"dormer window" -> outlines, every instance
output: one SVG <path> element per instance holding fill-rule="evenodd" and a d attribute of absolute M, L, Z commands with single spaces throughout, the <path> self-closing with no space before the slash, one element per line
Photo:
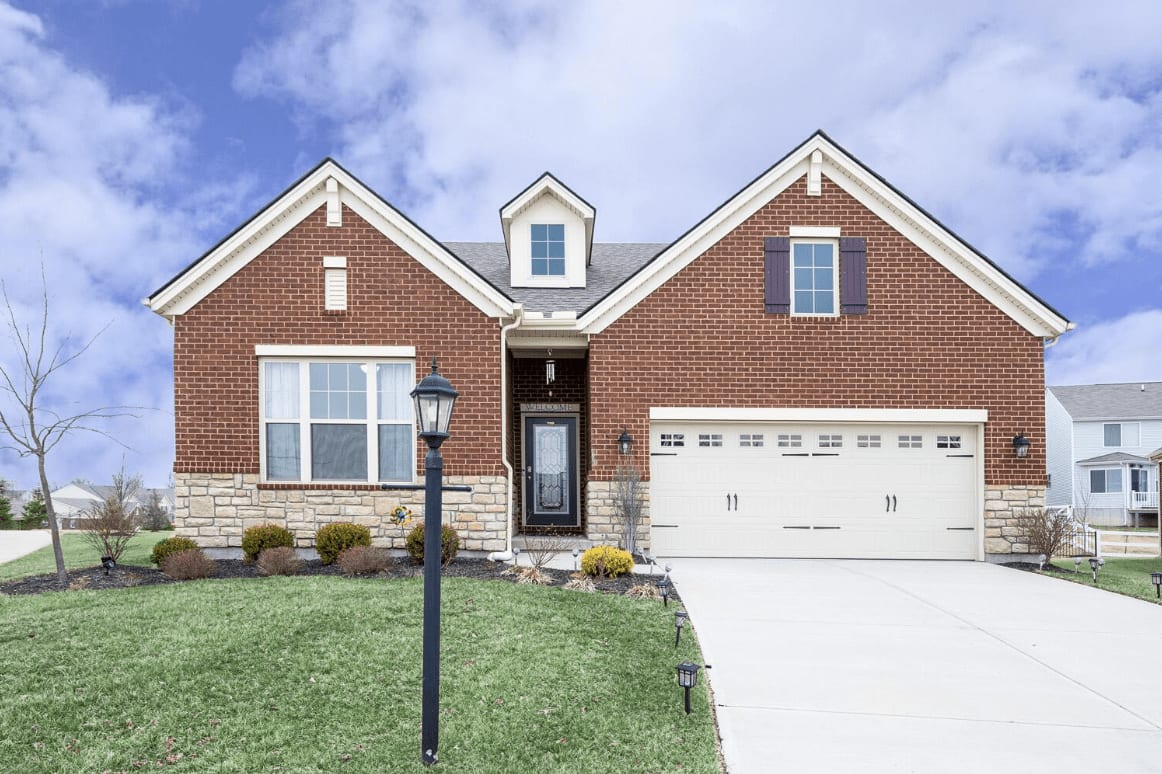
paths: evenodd
<path fill-rule="evenodd" d="M 531 268 L 533 276 L 565 276 L 565 237 L 563 224 L 532 224 L 531 229 Z"/>

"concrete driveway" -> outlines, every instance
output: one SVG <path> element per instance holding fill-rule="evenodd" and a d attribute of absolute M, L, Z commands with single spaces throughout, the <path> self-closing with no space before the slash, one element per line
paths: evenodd
<path fill-rule="evenodd" d="M 1162 607 L 1055 579 L 981 563 L 830 560 L 673 559 L 672 574 L 694 624 L 707 663 L 727 766 L 731 774 L 758 772 L 980 772 L 996 770 L 1023 772 L 1162 772 Z"/>
<path fill-rule="evenodd" d="M 51 544 L 51 536 L 49 530 L 10 531 L 0 531 L 0 564 L 13 560 Z"/>

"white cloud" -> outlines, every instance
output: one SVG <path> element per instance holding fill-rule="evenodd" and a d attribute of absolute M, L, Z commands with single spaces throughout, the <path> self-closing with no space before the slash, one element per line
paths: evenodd
<path fill-rule="evenodd" d="M 1048 350 L 1046 361 L 1046 384 L 1060 385 L 1162 381 L 1162 360 L 1159 356 L 1158 342 L 1162 337 L 1162 308 L 1132 313 L 1117 319 L 1095 323 L 1063 336 L 1057 345 Z"/>
<path fill-rule="evenodd" d="M 195 119 L 186 109 L 172 108 L 146 96 L 119 96 L 94 74 L 75 69 L 46 39 L 39 19 L 0 3 L 0 79 L 5 85 L 0 107 L 0 256 L 5 287 L 22 324 L 38 326 L 42 262 L 50 294 L 49 348 L 81 346 L 105 328 L 85 354 L 51 383 L 45 407 L 67 416 L 103 406 L 128 405 L 147 407 L 137 419 L 125 418 L 102 426 L 129 449 L 100 435 L 80 433 L 66 439 L 48 461 L 49 480 L 57 485 L 77 476 L 103 482 L 124 462 L 128 470 L 142 473 L 152 486 L 167 481 L 173 458 L 171 340 L 167 326 L 139 302 L 202 246 L 185 203 L 164 193 L 161 183 L 181 178 L 181 162 L 189 155 L 188 133 Z M 0 476 L 28 487 L 36 482 L 35 465 L 0 451 Z M 13 370 L 18 352 L 5 324 L 0 335 L 0 361 Z"/>

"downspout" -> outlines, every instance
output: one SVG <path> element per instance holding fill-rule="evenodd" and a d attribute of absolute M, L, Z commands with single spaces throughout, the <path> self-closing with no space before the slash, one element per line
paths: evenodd
<path fill-rule="evenodd" d="M 507 335 L 509 331 L 519 326 L 523 320 L 523 304 L 515 304 L 512 322 L 506 325 L 502 324 L 500 330 L 500 374 L 501 420 L 501 435 L 502 463 L 506 471 L 507 490 L 506 501 L 506 546 L 505 551 L 490 554 L 488 558 L 493 561 L 505 561 L 512 558 L 512 531 L 514 498 L 513 494 L 514 478 L 514 468 L 508 457 L 509 402 L 507 392 Z"/>

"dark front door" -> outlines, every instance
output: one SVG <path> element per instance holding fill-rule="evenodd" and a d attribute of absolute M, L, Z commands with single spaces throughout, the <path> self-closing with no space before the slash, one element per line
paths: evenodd
<path fill-rule="evenodd" d="M 525 417 L 524 422 L 523 456 L 524 460 L 524 524 L 531 526 L 579 526 L 577 451 L 577 417 Z"/>

